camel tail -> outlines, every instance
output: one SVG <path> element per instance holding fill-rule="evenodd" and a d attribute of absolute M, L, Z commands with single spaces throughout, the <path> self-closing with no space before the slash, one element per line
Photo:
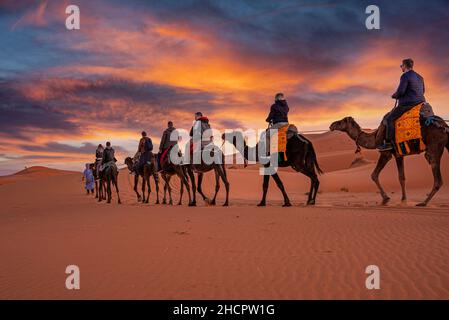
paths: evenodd
<path fill-rule="evenodd" d="M 319 175 L 320 173 L 320 175 L 324 174 L 324 173 L 320 167 L 318 163 L 317 157 L 312 142 L 309 141 L 311 156 L 312 154 L 312 160 L 315 167 Z"/>
<path fill-rule="evenodd" d="M 449 153 L 449 132 L 448 135 L 448 141 L 446 145 L 446 149 L 448 150 Z"/>

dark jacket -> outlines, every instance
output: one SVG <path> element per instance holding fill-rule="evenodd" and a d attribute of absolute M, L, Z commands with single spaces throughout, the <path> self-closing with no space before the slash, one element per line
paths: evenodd
<path fill-rule="evenodd" d="M 289 108 L 287 103 L 284 99 L 284 101 L 276 101 L 271 107 L 270 112 L 266 120 L 266 122 L 272 122 L 273 124 L 281 122 L 288 122 L 288 116 Z"/>
<path fill-rule="evenodd" d="M 153 146 L 151 138 L 147 137 L 142 137 L 139 142 L 138 152 L 143 153 L 147 152 L 151 152 L 153 150 Z"/>
<path fill-rule="evenodd" d="M 111 147 L 106 147 L 103 152 L 102 164 L 105 164 L 109 162 L 116 162 L 115 156 L 115 152 L 113 148 Z"/>
<path fill-rule="evenodd" d="M 398 103 L 399 106 L 414 106 L 418 104 L 426 101 L 424 96 L 425 90 L 424 80 L 419 74 L 412 70 L 404 73 L 401 77 L 399 86 L 397 90 L 392 97 L 399 100 Z"/>
<path fill-rule="evenodd" d="M 161 152 L 170 147 L 177 144 L 177 141 L 173 141 L 170 139 L 171 133 L 175 130 L 177 130 L 173 127 L 168 127 L 163 133 L 160 144 L 159 151 Z"/>
<path fill-rule="evenodd" d="M 98 149 L 97 147 L 96 152 L 96 162 L 103 158 L 103 155 L 104 149 Z"/>

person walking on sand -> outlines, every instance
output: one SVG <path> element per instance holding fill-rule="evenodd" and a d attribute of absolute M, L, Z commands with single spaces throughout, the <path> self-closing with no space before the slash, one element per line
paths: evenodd
<path fill-rule="evenodd" d="M 82 181 L 86 182 L 85 183 L 85 188 L 88 196 L 90 192 L 91 193 L 94 194 L 95 182 L 94 176 L 92 171 L 93 165 L 86 163 L 85 165 L 85 169 L 83 173 L 83 176 Z"/>

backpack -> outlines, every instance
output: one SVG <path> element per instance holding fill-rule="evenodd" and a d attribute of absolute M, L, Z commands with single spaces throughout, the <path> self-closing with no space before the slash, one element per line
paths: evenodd
<path fill-rule="evenodd" d="M 145 141 L 144 148 L 145 152 L 149 152 L 153 150 L 153 147 L 152 142 L 150 138 L 146 138 Z"/>

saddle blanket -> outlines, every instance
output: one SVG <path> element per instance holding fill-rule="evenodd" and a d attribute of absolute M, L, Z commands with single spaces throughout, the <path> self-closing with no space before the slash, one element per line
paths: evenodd
<path fill-rule="evenodd" d="M 282 127 L 278 129 L 278 152 L 280 152 L 284 153 L 286 159 L 287 136 L 287 132 L 289 127 L 288 123 L 287 125 L 283 126 Z"/>
<path fill-rule="evenodd" d="M 292 138 L 293 136 L 298 135 L 298 130 L 296 126 L 292 124 L 287 124 L 277 128 L 277 150 L 273 150 L 274 148 L 273 149 L 274 144 L 270 142 L 270 153 L 274 153 L 276 152 L 280 155 L 280 161 L 286 161 L 287 159 L 286 148 L 287 150 L 287 143 L 288 139 Z M 282 154 L 283 157 L 281 157 Z"/>
<path fill-rule="evenodd" d="M 424 104 L 420 104 L 405 113 L 399 118 L 395 121 L 395 142 L 397 151 L 399 155 L 404 155 L 417 154 L 425 151 L 426 147 L 423 140 L 422 136 L 420 120 L 420 116 L 421 108 Z"/>

